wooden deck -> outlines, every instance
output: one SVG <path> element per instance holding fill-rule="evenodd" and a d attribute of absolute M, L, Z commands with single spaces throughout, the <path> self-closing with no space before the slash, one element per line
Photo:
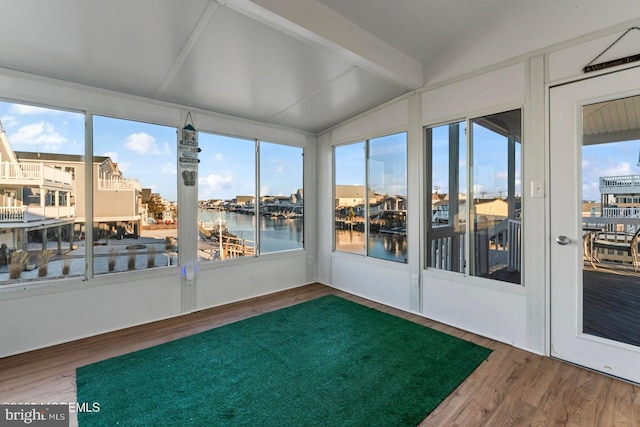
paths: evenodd
<path fill-rule="evenodd" d="M 640 346 L 640 273 L 635 273 L 630 265 L 626 265 L 610 263 L 598 263 L 595 269 L 585 262 L 583 273 L 583 331 L 589 334 L 633 345 Z"/>
<path fill-rule="evenodd" d="M 447 398 L 420 424 L 426 426 L 553 426 L 627 426 L 640 425 L 640 387 L 550 358 L 537 355 L 426 319 L 420 316 L 407 313 L 318 284 L 314 284 L 241 302 L 106 334 L 19 355 L 0 359 L 0 402 L 76 402 L 75 371 L 77 367 L 158 344 L 328 294 L 335 294 L 374 308 L 479 344 L 494 349 L 493 353 Z M 71 417 L 71 426 L 78 424 L 74 413 Z"/>

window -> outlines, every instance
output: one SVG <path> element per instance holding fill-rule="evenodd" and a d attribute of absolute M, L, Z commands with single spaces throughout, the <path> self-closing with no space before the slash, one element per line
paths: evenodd
<path fill-rule="evenodd" d="M 100 274 L 177 265 L 177 229 L 176 128 L 94 115 L 93 120 L 93 204 L 94 274 Z"/>
<path fill-rule="evenodd" d="M 259 149 L 260 169 L 260 253 L 276 252 L 303 248 L 303 216 L 304 210 L 303 171 L 303 152 L 302 148 L 264 142 L 260 142 Z"/>
<path fill-rule="evenodd" d="M 427 255 L 427 267 L 459 272 L 465 272 L 466 260 L 465 244 L 466 238 L 467 204 L 466 153 L 465 122 L 459 122 L 427 129 L 426 133 L 428 158 L 427 169 L 431 171 L 427 187 L 431 189 L 431 194 L 427 198 L 427 212 L 430 212 L 430 219 L 426 225 L 428 239 L 425 250 Z"/>
<path fill-rule="evenodd" d="M 428 201 L 432 216 L 427 226 L 427 267 L 465 273 L 475 276 L 521 284 L 521 159 L 522 153 L 521 110 L 518 109 L 428 129 L 426 133 L 430 171 L 428 187 L 433 189 Z M 464 127 L 470 130 L 468 138 L 464 137 Z"/>
<path fill-rule="evenodd" d="M 2 156 L 0 167 L 0 283 L 8 284 L 19 280 L 41 279 L 85 275 L 84 246 L 85 223 L 84 206 L 76 204 L 76 200 L 85 200 L 84 182 L 78 179 L 69 169 L 84 164 L 84 135 L 85 127 L 84 114 L 26 105 L 1 102 L 0 107 L 0 141 Z"/>
<path fill-rule="evenodd" d="M 335 147 L 334 154 L 335 208 L 334 221 L 336 251 L 364 254 L 370 257 L 407 263 L 406 207 L 407 199 L 406 148 L 407 144 L 406 133 L 399 133 L 365 141 Z"/>
<path fill-rule="evenodd" d="M 303 223 L 304 204 L 302 148 L 273 143 L 200 132 L 198 141 L 201 148 L 199 172 L 199 260 L 226 260 L 234 258 L 303 248 Z"/>
<path fill-rule="evenodd" d="M 335 249 L 339 251 L 365 255 L 365 225 L 364 221 L 365 199 L 365 142 L 358 142 L 348 145 L 336 146 L 334 150 L 335 210 L 334 226 L 335 230 Z"/>

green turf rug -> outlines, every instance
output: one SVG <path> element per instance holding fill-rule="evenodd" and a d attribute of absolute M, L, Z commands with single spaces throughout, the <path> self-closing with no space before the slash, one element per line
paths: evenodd
<path fill-rule="evenodd" d="M 335 296 L 327 296 L 244 320 L 184 338 L 86 366 L 77 369 L 77 402 L 99 402 L 100 412 L 78 413 L 80 426 L 320 426 L 409 426 L 418 424 L 472 372 L 490 354 L 491 350 L 417 324 Z"/>

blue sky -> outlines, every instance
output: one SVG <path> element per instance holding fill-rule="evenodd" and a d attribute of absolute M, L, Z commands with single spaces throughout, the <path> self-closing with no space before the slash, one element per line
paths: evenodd
<path fill-rule="evenodd" d="M 143 186 L 161 194 L 166 200 L 173 201 L 177 200 L 177 175 L 176 168 L 177 148 L 176 129 L 171 127 L 99 116 L 95 116 L 93 125 L 94 137 L 94 156 L 109 156 L 117 163 L 125 178 L 136 178 Z M 84 155 L 84 114 L 0 102 L 0 118 L 13 151 L 27 151 Z M 230 199 L 240 195 L 255 195 L 255 181 L 254 166 L 255 158 L 254 141 L 209 134 L 200 132 L 199 145 L 201 149 L 199 171 L 199 199 Z M 262 142 L 261 195 L 290 195 L 302 187 L 302 149 Z"/>
<path fill-rule="evenodd" d="M 144 188 L 151 188 L 168 200 L 176 200 L 176 128 L 103 117 L 96 117 L 94 123 L 94 155 L 109 155 L 119 166 L 125 177 L 138 179 Z M 13 150 L 73 154 L 84 154 L 84 114 L 0 102 L 0 118 Z M 239 195 L 255 195 L 254 161 L 254 141 L 204 133 L 200 133 L 199 199 L 229 199 Z M 640 173 L 637 163 L 640 146 L 638 141 L 625 142 L 588 146 L 584 148 L 582 160 L 583 170 L 583 199 L 599 200 L 598 180 L 600 176 L 632 175 Z M 289 195 L 302 187 L 302 164 L 300 148 L 261 142 L 261 195 Z M 406 194 L 406 164 L 403 147 L 405 134 L 401 133 L 372 140 L 371 184 L 379 193 Z M 506 158 L 502 138 L 479 128 L 474 135 L 482 142 L 482 149 L 475 152 L 476 194 L 486 191 L 486 197 L 494 197 L 506 189 Z M 364 143 L 337 147 L 342 161 L 337 165 L 336 182 L 340 184 L 364 184 Z M 446 146 L 449 134 L 436 128 L 433 136 L 436 159 L 433 166 L 435 173 L 434 186 L 440 186 L 440 193 L 448 193 L 448 187 Z M 516 193 L 521 194 L 519 173 L 516 177 Z M 466 179 L 463 175 L 461 184 L 466 186 Z M 460 168 L 466 167 L 462 159 Z M 465 137 L 461 126 L 461 138 Z"/>
<path fill-rule="evenodd" d="M 637 166 L 640 148 L 640 141 L 630 141 L 584 146 L 582 154 L 583 180 L 583 200 L 600 201 L 599 182 L 599 177 L 632 175 L 636 175 L 640 174 L 640 167 Z"/>
<path fill-rule="evenodd" d="M 474 130 L 474 197 L 479 198 L 507 197 L 507 169 L 508 165 L 507 152 L 507 139 L 481 126 L 475 125 Z M 432 191 L 438 190 L 439 194 L 449 194 L 449 131 L 448 126 L 440 126 L 432 130 L 433 159 L 432 166 L 433 176 Z M 458 138 L 460 142 L 460 159 L 459 163 L 460 177 L 460 193 L 469 194 L 466 172 L 467 155 L 466 150 L 465 122 L 461 122 L 459 129 Z M 521 196 L 521 145 L 516 143 L 516 165 L 515 188 L 516 195 Z"/>
<path fill-rule="evenodd" d="M 399 195 L 407 196 L 407 169 L 406 146 L 406 133 L 398 133 L 370 140 L 369 186 L 378 194 Z M 361 141 L 351 144 L 336 146 L 336 172 L 335 181 L 337 185 L 364 185 L 366 172 L 365 153 L 365 143 Z"/>

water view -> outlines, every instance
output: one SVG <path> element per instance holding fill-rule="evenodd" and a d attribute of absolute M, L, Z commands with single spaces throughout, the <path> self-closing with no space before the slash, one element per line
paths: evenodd
<path fill-rule="evenodd" d="M 303 217 L 289 218 L 281 216 L 262 215 L 258 216 L 242 213 L 222 210 L 218 211 L 199 209 L 199 223 L 211 225 L 213 229 L 212 237 L 207 237 L 201 230 L 200 243 L 200 259 L 219 259 L 223 257 L 220 251 L 220 243 L 217 231 L 222 224 L 223 234 L 237 238 L 239 245 L 244 245 L 248 248 L 247 252 L 255 253 L 256 227 L 256 221 L 259 221 L 260 243 L 260 253 L 269 253 L 303 248 Z"/>
<path fill-rule="evenodd" d="M 368 245 L 369 256 L 376 258 L 406 263 L 407 261 L 407 239 L 405 234 L 370 233 Z M 355 231 L 336 229 L 336 246 L 340 251 L 354 253 L 364 254 L 365 248 L 365 233 L 361 231 Z"/>

